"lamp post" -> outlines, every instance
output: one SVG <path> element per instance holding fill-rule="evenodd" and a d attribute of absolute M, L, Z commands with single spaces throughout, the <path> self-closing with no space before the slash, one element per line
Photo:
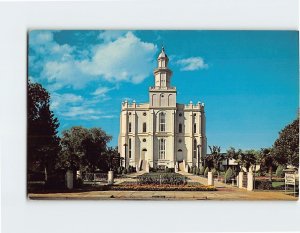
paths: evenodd
<path fill-rule="evenodd" d="M 122 146 L 124 146 L 125 150 L 124 165 L 125 170 L 126 169 L 127 157 L 127 149 L 126 148 L 128 145 L 126 143 Z"/>

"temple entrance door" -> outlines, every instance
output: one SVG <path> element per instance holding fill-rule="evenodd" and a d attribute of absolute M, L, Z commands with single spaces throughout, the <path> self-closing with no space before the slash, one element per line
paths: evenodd
<path fill-rule="evenodd" d="M 181 149 L 180 148 L 177 152 L 177 159 L 176 157 L 177 162 L 182 162 L 183 160 L 183 153 Z"/>

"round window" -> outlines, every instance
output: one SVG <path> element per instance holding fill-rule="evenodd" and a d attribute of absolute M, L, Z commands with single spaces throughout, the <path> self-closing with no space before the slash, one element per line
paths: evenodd
<path fill-rule="evenodd" d="M 182 113 L 179 113 L 180 118 L 182 115 Z"/>
<path fill-rule="evenodd" d="M 143 116 L 146 116 L 147 115 L 145 111 L 143 114 Z"/>
<path fill-rule="evenodd" d="M 177 141 L 180 143 L 183 141 L 180 139 Z"/>
<path fill-rule="evenodd" d="M 146 139 L 144 137 L 143 142 L 146 142 Z"/>

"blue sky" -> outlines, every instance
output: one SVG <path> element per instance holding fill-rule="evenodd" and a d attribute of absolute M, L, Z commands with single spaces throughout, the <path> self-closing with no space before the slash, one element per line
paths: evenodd
<path fill-rule="evenodd" d="M 298 32 L 294 31 L 94 31 L 66 30 L 60 31 L 34 30 L 29 33 L 29 75 L 30 79 L 43 85 L 51 93 L 51 108 L 60 121 L 60 132 L 73 126 L 100 127 L 113 137 L 111 145 L 116 147 L 119 130 L 119 116 L 122 100 L 141 102 L 148 102 L 148 87 L 154 84 L 153 72 L 158 54 L 163 44 L 170 59 L 169 65 L 173 73 L 171 84 L 177 87 L 177 103 L 204 102 L 207 121 L 207 135 L 208 145 L 220 145 L 223 152 L 231 146 L 243 149 L 256 149 L 272 146 L 281 129 L 296 118 L 298 106 Z"/>

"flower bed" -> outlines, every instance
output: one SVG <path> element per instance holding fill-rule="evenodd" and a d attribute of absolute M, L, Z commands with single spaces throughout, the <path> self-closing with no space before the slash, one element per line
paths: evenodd
<path fill-rule="evenodd" d="M 164 184 L 175 185 L 183 185 L 187 183 L 187 178 L 184 176 L 180 174 L 174 173 L 146 173 L 137 177 L 137 182 L 139 185 L 152 184 L 160 185 Z"/>
<path fill-rule="evenodd" d="M 189 184 L 181 185 L 176 185 L 164 184 L 160 185 L 152 184 L 144 184 L 140 185 L 136 184 L 121 184 L 119 185 L 115 185 L 110 187 L 110 190 L 121 191 L 217 191 L 215 187 L 214 186 L 196 185 L 187 185 Z"/>

